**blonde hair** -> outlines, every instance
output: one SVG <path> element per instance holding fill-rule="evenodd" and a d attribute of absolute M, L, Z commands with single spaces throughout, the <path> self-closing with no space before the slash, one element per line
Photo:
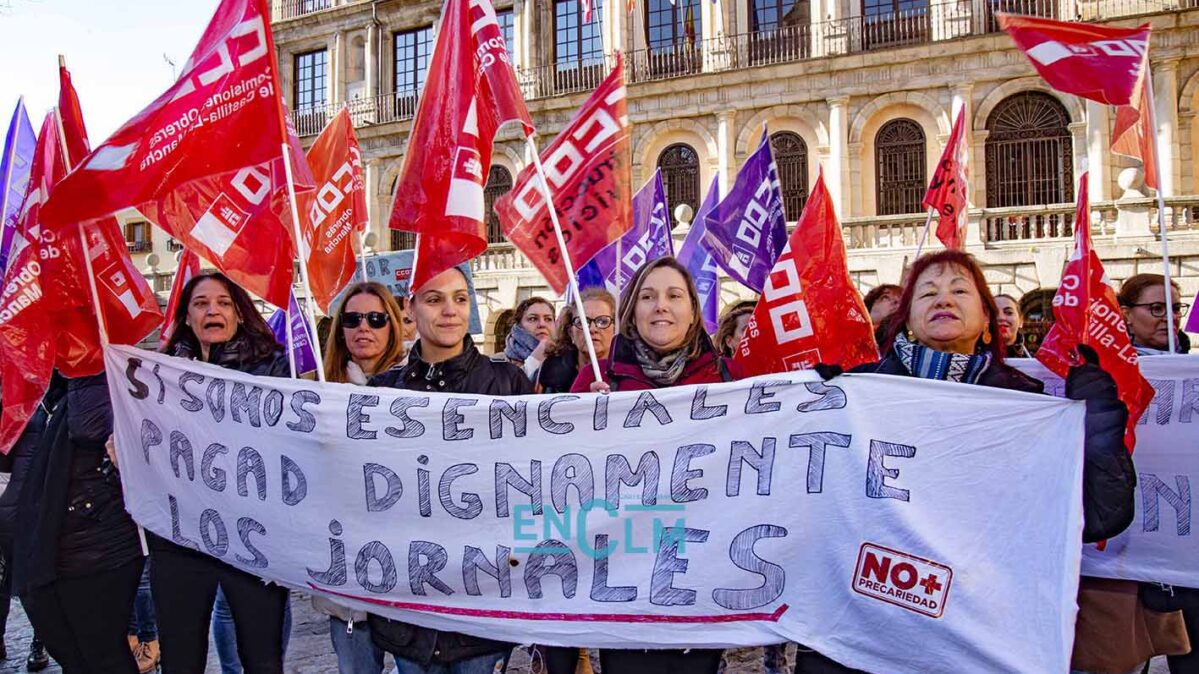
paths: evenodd
<path fill-rule="evenodd" d="M 347 383 L 346 367 L 351 358 L 342 327 L 342 314 L 351 298 L 362 294 L 371 294 L 379 299 L 389 319 L 388 341 L 375 372 L 382 372 L 401 360 L 404 355 L 402 339 L 402 317 L 399 305 L 389 290 L 380 283 L 372 281 L 355 283 L 349 287 L 344 298 L 333 314 L 331 328 L 326 342 L 325 355 L 325 376 L 327 381 Z"/>

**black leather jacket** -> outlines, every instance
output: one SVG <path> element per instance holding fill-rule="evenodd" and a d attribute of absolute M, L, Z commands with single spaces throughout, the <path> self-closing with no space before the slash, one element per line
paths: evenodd
<path fill-rule="evenodd" d="M 530 394 L 534 392 L 532 384 L 521 370 L 514 366 L 503 353 L 490 357 L 481 354 L 467 335 L 462 353 L 448 360 L 431 364 L 421 359 L 421 345 L 419 341 L 412 348 L 407 364 L 394 367 L 372 378 L 368 385 L 409 390 L 455 393 L 470 393 L 501 396 Z M 448 664 L 471 657 L 512 650 L 514 644 L 458 633 L 435 630 L 385 618 L 371 614 L 368 619 L 372 636 L 378 646 L 389 652 L 426 665 L 432 662 Z"/>

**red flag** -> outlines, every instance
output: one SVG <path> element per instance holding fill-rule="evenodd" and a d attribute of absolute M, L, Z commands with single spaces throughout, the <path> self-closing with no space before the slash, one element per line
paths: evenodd
<path fill-rule="evenodd" d="M 288 300 L 293 274 L 294 251 L 282 146 L 287 137 L 266 0 L 223 0 L 176 83 L 93 152 L 56 190 L 42 212 L 46 223 L 61 224 L 93 219 L 133 205 L 189 248 L 208 259 L 238 283 L 272 303 L 283 307 Z M 293 152 L 293 164 L 303 164 L 303 157 Z"/>
<path fill-rule="evenodd" d="M 161 346 L 166 344 L 170 337 L 174 316 L 178 308 L 183 288 L 192 278 L 200 273 L 200 261 L 198 256 L 188 249 L 184 249 L 179 260 L 169 297 L 164 318 L 160 332 L 159 342 Z"/>
<path fill-rule="evenodd" d="M 1118 107 L 1112 137 L 1111 152 L 1139 159 L 1143 165 L 1145 184 L 1156 190 L 1159 184 L 1157 172 L 1156 148 L 1149 116 L 1149 108 L 1152 104 L 1149 95 L 1149 87 L 1142 87 L 1141 95 L 1136 105 L 1123 105 Z"/>
<path fill-rule="evenodd" d="M 588 23 L 592 21 L 593 11 L 593 0 L 580 0 L 583 11 L 583 22 Z"/>
<path fill-rule="evenodd" d="M 367 225 L 366 195 L 361 154 L 348 111 L 344 106 L 325 128 L 307 153 L 308 163 L 320 188 L 308 200 L 307 217 L 302 220 L 307 248 L 307 263 L 310 282 L 315 300 L 325 313 L 329 313 L 332 298 L 353 279 L 356 267 L 353 234 Z"/>
<path fill-rule="evenodd" d="M 936 234 L 938 238 L 947 248 L 962 249 L 964 245 L 968 203 L 968 163 L 964 138 L 964 116 L 960 110 L 954 123 L 951 135 L 922 202 L 922 206 L 938 211 L 939 218 Z"/>
<path fill-rule="evenodd" d="M 836 364 L 847 369 L 879 358 L 868 313 L 848 274 L 847 257 L 840 227 L 821 172 L 788 243 L 775 263 L 735 357 L 746 368 L 747 376 L 809 368 L 819 363 Z"/>
<path fill-rule="evenodd" d="M 1131 453 L 1135 445 L 1135 425 L 1154 395 L 1154 390 L 1140 373 L 1137 353 L 1131 344 L 1115 292 L 1108 283 L 1102 263 L 1091 247 L 1087 176 L 1085 172 L 1080 179 L 1075 225 L 1075 249 L 1065 268 L 1059 288 L 1052 302 L 1055 321 L 1035 356 L 1051 371 L 1064 378 L 1071 366 L 1082 362 L 1076 350 L 1080 344 L 1090 346 L 1099 355 L 1100 365 L 1115 379 L 1120 400 L 1128 407 L 1129 415 L 1125 435 L 1125 443 Z"/>
<path fill-rule="evenodd" d="M 66 67 L 63 57 L 59 55 L 60 90 L 58 108 L 62 125 L 63 135 L 67 155 L 66 162 L 69 167 L 77 166 L 90 152 L 90 145 L 84 122 L 78 97 L 73 85 L 70 74 Z"/>
<path fill-rule="evenodd" d="M 44 267 L 48 283 L 58 337 L 58 345 L 55 366 L 67 377 L 91 376 L 104 369 L 95 308 L 78 229 L 74 226 L 55 226 L 43 224 L 42 237 L 52 254 L 45 258 Z M 135 344 L 153 332 L 161 320 L 157 298 L 129 256 L 124 236 L 115 217 L 106 217 L 81 224 L 88 243 L 91 267 L 109 339 L 112 343 Z M 60 59 L 60 89 L 58 119 L 61 133 L 62 153 L 56 156 L 68 171 L 89 152 L 89 144 L 79 102 L 69 74 Z"/>
<path fill-rule="evenodd" d="M 631 206 L 630 137 L 622 61 L 618 56 L 615 68 L 584 103 L 562 132 L 541 154 L 554 204 L 570 257 L 577 269 L 632 227 Z M 530 164 L 519 174 L 511 191 L 496 202 L 494 207 L 506 237 L 529 258 L 556 293 L 564 293 L 569 281 L 535 167 Z"/>
<path fill-rule="evenodd" d="M 1035 69 L 1053 88 L 1109 105 L 1127 105 L 1139 96 L 1146 70 L 1150 25 L 1145 24 L 1136 28 L 1122 28 L 998 13 L 1000 24 L 1029 59 Z"/>
<path fill-rule="evenodd" d="M 50 314 L 52 303 L 45 293 L 43 261 L 47 259 L 38 222 L 41 205 L 56 181 L 62 178 L 63 166 L 59 158 L 60 140 L 54 114 L 49 113 L 42 124 L 31 168 L 30 179 L 14 235 L 12 253 L 0 293 L 0 397 L 3 401 L 0 417 L 0 453 L 8 453 L 36 409 L 50 381 L 55 359 L 55 332 Z"/>
<path fill-rule="evenodd" d="M 438 36 L 429 65 L 428 74 L 407 145 L 389 224 L 390 228 L 414 232 L 419 235 L 411 287 L 417 290 L 430 278 L 481 253 L 487 246 L 483 189 L 490 168 L 492 147 L 497 129 L 506 122 L 519 121 L 528 136 L 534 129 L 508 60 L 508 52 L 490 0 L 445 0 Z"/>

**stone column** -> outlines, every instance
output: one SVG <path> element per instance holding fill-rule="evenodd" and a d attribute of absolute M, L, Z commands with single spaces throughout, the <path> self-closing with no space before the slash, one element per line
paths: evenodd
<path fill-rule="evenodd" d="M 1178 97 L 1178 59 L 1170 59 L 1152 64 L 1154 104 L 1156 114 L 1158 146 L 1158 154 L 1161 168 L 1160 185 L 1163 196 L 1167 197 L 1176 196 L 1176 179 L 1179 173 L 1175 145 L 1178 134 L 1178 115 L 1176 102 Z"/>
<path fill-rule="evenodd" d="M 1073 156 L 1073 175 L 1072 180 L 1073 186 L 1075 189 L 1079 178 L 1086 169 L 1087 159 L 1086 155 L 1081 149 L 1087 147 L 1087 125 L 1085 121 L 1083 122 L 1075 122 L 1068 124 L 1068 128 L 1071 133 L 1072 138 Z"/>
<path fill-rule="evenodd" d="M 378 25 L 373 21 L 367 25 L 366 38 L 364 48 L 365 52 L 364 59 L 365 96 L 370 100 L 378 94 L 379 66 L 377 59 L 378 50 L 379 30 Z"/>
<path fill-rule="evenodd" d="M 343 89 L 344 75 L 344 60 L 342 53 L 344 42 L 344 31 L 339 31 L 334 34 L 331 48 L 328 52 L 329 56 L 327 67 L 329 77 L 327 89 L 327 100 L 334 107 L 340 103 L 344 97 Z"/>
<path fill-rule="evenodd" d="M 717 136 L 719 183 L 719 189 L 722 196 L 728 193 L 737 169 L 736 162 L 736 135 L 734 122 L 736 113 L 733 109 L 716 113 L 718 125 Z"/>
<path fill-rule="evenodd" d="M 1108 187 L 1109 155 L 1109 127 L 1108 106 L 1090 100 L 1086 101 L 1087 148 L 1089 179 L 1087 183 L 1090 201 L 1106 201 L 1111 197 Z"/>
<path fill-rule="evenodd" d="M 829 110 L 829 150 L 825 176 L 830 195 L 841 219 L 847 217 L 843 195 L 844 174 L 848 151 L 847 107 L 849 100 L 849 96 L 840 96 L 827 99 Z"/>

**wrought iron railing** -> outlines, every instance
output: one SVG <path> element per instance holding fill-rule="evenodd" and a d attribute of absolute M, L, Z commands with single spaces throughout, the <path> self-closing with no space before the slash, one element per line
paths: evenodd
<path fill-rule="evenodd" d="M 272 0 L 272 20 L 277 21 L 296 18 L 333 7 L 335 0 Z"/>

